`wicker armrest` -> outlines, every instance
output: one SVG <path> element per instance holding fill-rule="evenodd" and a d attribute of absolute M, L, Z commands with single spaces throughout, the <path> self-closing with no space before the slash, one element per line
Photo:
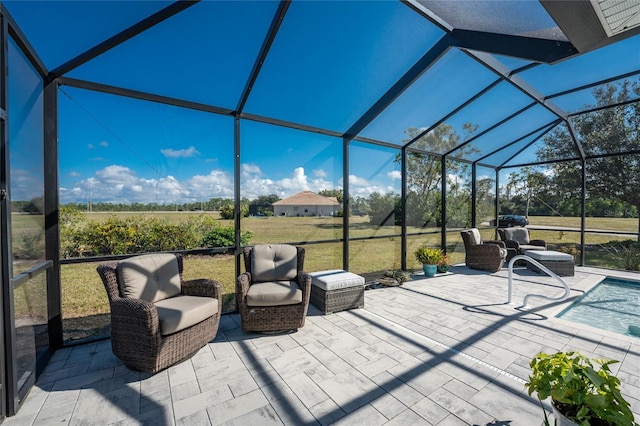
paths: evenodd
<path fill-rule="evenodd" d="M 508 240 L 507 242 L 506 240 L 506 247 L 509 248 L 513 248 L 517 250 L 519 249 L 520 245 L 517 241 L 512 240 Z"/>
<path fill-rule="evenodd" d="M 251 273 L 246 272 L 237 277 L 236 284 L 236 294 L 239 298 L 240 296 L 245 297 L 249 289 L 251 282 Z"/>
<path fill-rule="evenodd" d="M 112 328 L 116 328 L 121 324 L 134 333 L 137 329 L 145 335 L 151 334 L 152 335 L 159 333 L 159 321 L 156 306 L 152 303 L 138 299 L 128 298 L 119 298 L 111 302 L 111 316 Z"/>
<path fill-rule="evenodd" d="M 308 273 L 301 271 L 300 271 L 297 276 L 296 280 L 301 290 L 304 291 L 307 287 L 311 288 L 310 287 L 312 281 L 312 277 Z"/>
<path fill-rule="evenodd" d="M 195 279 L 193 280 L 184 281 L 182 285 L 182 294 L 184 295 L 206 297 L 212 297 L 221 300 L 221 285 L 218 281 L 214 280 L 206 279 Z"/>
<path fill-rule="evenodd" d="M 493 254 L 500 257 L 500 246 L 496 244 L 479 244 L 474 246 L 469 247 L 468 252 L 474 254 Z"/>
<path fill-rule="evenodd" d="M 297 282 L 303 295 L 303 301 L 305 304 L 309 302 L 311 292 L 312 280 L 312 276 L 305 272 L 300 271 L 297 278 Z"/>
<path fill-rule="evenodd" d="M 506 248 L 505 242 L 504 242 L 500 240 L 488 240 L 481 243 L 486 244 L 490 244 L 497 245 L 502 248 Z"/>
<path fill-rule="evenodd" d="M 536 240 L 531 240 L 530 243 L 532 245 L 541 246 L 546 247 L 546 241 L 544 240 L 534 239 Z"/>

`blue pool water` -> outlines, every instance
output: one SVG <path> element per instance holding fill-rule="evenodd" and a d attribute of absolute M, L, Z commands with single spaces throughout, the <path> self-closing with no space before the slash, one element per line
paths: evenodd
<path fill-rule="evenodd" d="M 608 277 L 560 313 L 557 317 L 630 336 L 640 337 L 640 281 L 625 280 Z"/>

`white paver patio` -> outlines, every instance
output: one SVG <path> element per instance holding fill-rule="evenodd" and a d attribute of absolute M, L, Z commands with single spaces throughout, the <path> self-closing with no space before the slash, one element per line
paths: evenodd
<path fill-rule="evenodd" d="M 447 276 L 410 281 L 399 287 L 366 290 L 364 308 L 324 316 L 311 305 L 306 325 L 295 333 L 275 335 L 247 334 L 240 329 L 238 315 L 224 315 L 216 339 L 188 360 L 154 375 L 130 371 L 112 354 L 109 340 L 67 348 L 57 351 L 16 415 L 5 420 L 5 425 L 94 424 L 151 424 L 300 425 L 304 424 L 429 425 L 541 425 L 543 416 L 537 400 L 527 396 L 524 385 L 529 373 L 528 360 L 539 351 L 578 350 L 590 356 L 615 358 L 622 362 L 611 366 L 622 382 L 622 391 L 632 405 L 636 420 L 640 420 L 640 340 L 553 317 L 569 303 L 533 299 L 530 310 L 515 309 L 529 291 L 557 297 L 563 290 L 552 279 L 521 268 L 515 271 L 513 305 L 507 305 L 507 270 L 491 274 L 458 266 Z M 638 280 L 638 274 L 577 267 L 575 277 L 565 277 L 572 288 L 571 298 L 578 297 L 606 275 L 625 276 Z"/>

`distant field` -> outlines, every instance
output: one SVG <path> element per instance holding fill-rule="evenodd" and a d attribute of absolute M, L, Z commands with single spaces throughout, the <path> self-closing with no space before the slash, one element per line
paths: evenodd
<path fill-rule="evenodd" d="M 62 277 L 63 317 L 65 321 L 65 338 L 74 339 L 98 332 L 108 326 L 108 306 L 105 291 L 96 271 L 97 263 L 62 265 Z M 367 217 L 350 217 L 350 238 L 383 237 L 349 242 L 349 269 L 358 274 L 400 268 L 401 239 L 390 235 L 400 234 L 400 226 L 377 227 L 370 225 Z M 251 217 L 242 219 L 241 227 L 254 233 L 251 244 L 265 243 L 308 242 L 341 239 L 343 218 L 313 217 L 308 218 L 276 217 L 266 218 Z M 185 279 L 198 278 L 211 278 L 222 282 L 224 296 L 225 310 L 233 310 L 236 272 L 234 256 L 229 255 L 212 256 L 188 256 L 185 260 Z M 339 242 L 305 245 L 307 252 L 305 266 L 306 271 L 342 268 L 343 244 Z M 424 244 L 440 246 L 440 234 L 438 229 L 421 229 L 409 227 L 407 265 L 409 269 L 418 269 L 421 265 L 412 257 L 415 249 Z M 551 248 L 573 250 L 580 242 L 580 233 L 576 232 L 531 230 L 532 238 L 545 239 Z M 191 215 L 207 214 L 219 218 L 217 212 L 175 212 L 141 213 L 86 213 L 86 219 L 100 221 L 113 214 L 117 216 L 132 216 L 141 215 L 157 217 L 172 222 L 180 221 Z M 637 219 L 607 218 L 587 218 L 587 228 L 634 232 L 637 228 Z M 464 263 L 464 248 L 458 230 L 453 230 L 447 234 L 447 251 L 453 263 Z M 579 228 L 581 218 L 529 217 L 531 225 Z M 593 265 L 619 267 L 606 249 L 588 252 L 587 263 Z M 14 215 L 13 225 L 22 232 L 29 229 L 41 227 L 41 220 L 27 215 Z M 587 244 L 597 246 L 613 241 L 634 238 L 595 234 L 586 234 Z M 482 229 L 483 239 L 495 239 L 493 229 Z M 420 232 L 434 232 L 426 235 L 412 235 Z M 219 220 L 224 224 L 234 224 L 229 220 Z"/>

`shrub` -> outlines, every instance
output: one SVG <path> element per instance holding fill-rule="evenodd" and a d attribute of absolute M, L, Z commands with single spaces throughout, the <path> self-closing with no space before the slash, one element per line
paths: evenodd
<path fill-rule="evenodd" d="M 205 247 L 227 247 L 235 245 L 235 231 L 232 225 L 226 226 L 217 226 L 206 233 L 202 239 L 201 245 Z M 241 245 L 248 245 L 254 233 L 250 231 L 243 231 L 241 234 Z"/>
<path fill-rule="evenodd" d="M 634 246 L 632 245 L 627 247 L 623 246 L 620 247 L 618 253 L 618 258 L 621 262 L 624 269 L 634 271 L 640 271 L 640 246 L 636 245 Z"/>
<path fill-rule="evenodd" d="M 201 247 L 226 247 L 235 245 L 235 233 L 233 225 L 221 226 L 214 217 L 207 215 L 193 215 L 177 223 L 173 223 L 157 218 L 138 215 L 123 217 L 112 215 L 102 221 L 86 221 L 84 215 L 78 211 L 61 209 L 60 221 L 61 229 L 61 254 L 62 258 L 89 256 L 128 254 L 150 252 L 185 250 Z M 250 231 L 243 231 L 241 235 L 241 243 L 247 246 L 254 234 Z"/>
<path fill-rule="evenodd" d="M 13 245 L 13 254 L 15 258 L 24 259 L 38 259 L 43 258 L 45 253 L 44 236 L 43 231 L 37 231 L 33 232 L 25 231 L 14 236 Z"/>

